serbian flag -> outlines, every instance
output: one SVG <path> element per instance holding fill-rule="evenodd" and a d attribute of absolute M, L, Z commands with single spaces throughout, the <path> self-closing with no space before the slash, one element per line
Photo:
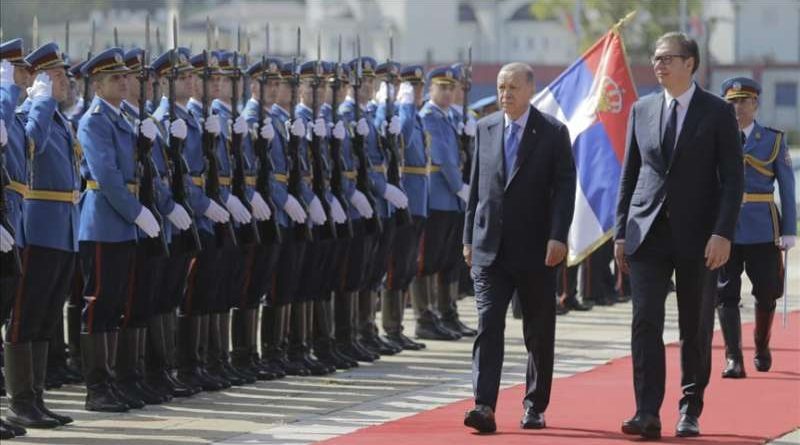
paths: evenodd
<path fill-rule="evenodd" d="M 626 130 L 630 108 L 637 99 L 637 93 L 633 83 L 618 24 L 589 49 L 553 82 L 534 97 L 532 103 L 539 110 L 555 117 L 568 126 L 577 170 L 577 185 L 574 216 L 569 235 L 569 265 L 576 265 L 611 237 L 614 225 L 616 203 L 625 148 Z"/>

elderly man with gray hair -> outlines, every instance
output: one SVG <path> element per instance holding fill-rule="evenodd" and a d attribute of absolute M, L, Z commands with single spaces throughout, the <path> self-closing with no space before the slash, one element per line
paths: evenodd
<path fill-rule="evenodd" d="M 555 328 L 555 267 L 566 260 L 568 232 L 573 215 L 576 184 L 576 171 L 567 127 L 554 118 L 541 112 L 530 104 L 535 90 L 534 73 L 528 64 L 512 63 L 502 67 L 497 78 L 497 95 L 501 110 L 482 119 L 478 123 L 464 233 L 464 257 L 471 269 L 479 318 L 479 327 L 473 350 L 473 382 L 476 406 L 465 414 L 464 424 L 484 433 L 495 432 L 494 412 L 498 396 L 503 361 L 505 316 L 513 293 L 518 292 L 523 315 L 524 340 L 528 356 L 522 428 L 545 428 L 544 412 L 549 402 L 553 371 Z"/>

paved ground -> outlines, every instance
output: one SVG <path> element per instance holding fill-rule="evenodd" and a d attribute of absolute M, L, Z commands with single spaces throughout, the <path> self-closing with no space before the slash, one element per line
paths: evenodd
<path fill-rule="evenodd" d="M 50 408 L 75 416 L 75 424 L 52 431 L 31 430 L 26 438 L 15 439 L 14 443 L 69 444 L 93 445 L 125 443 L 129 445 L 216 443 L 233 444 L 304 444 L 346 433 L 359 428 L 392 420 L 471 396 L 470 363 L 471 341 L 466 339 L 456 342 L 428 342 L 428 349 L 420 352 L 406 352 L 351 371 L 341 371 L 329 377 L 288 378 L 216 393 L 203 393 L 189 399 L 179 399 L 167 405 L 151 406 L 125 414 L 99 414 L 83 412 L 83 389 L 73 386 L 46 393 Z M 556 376 L 565 376 L 584 371 L 614 358 L 629 355 L 629 336 L 630 304 L 621 304 L 584 313 L 573 313 L 557 318 Z M 524 382 L 525 357 L 520 322 L 509 317 L 507 328 L 507 345 L 503 384 L 507 386 Z M 796 249 L 790 263 L 790 308 L 800 309 L 800 254 Z M 665 341 L 677 341 L 677 318 L 674 298 L 669 298 Z M 469 298 L 459 303 L 465 322 L 476 325 L 474 302 Z M 779 444 L 800 444 L 800 429 L 772 443 Z M 747 297 L 743 320 L 752 320 L 752 298 Z M 780 329 L 780 318 L 776 317 L 776 329 Z M 749 295 L 749 285 L 742 292 Z M 412 319 L 409 310 L 405 319 Z M 721 364 L 715 364 L 715 373 Z"/>

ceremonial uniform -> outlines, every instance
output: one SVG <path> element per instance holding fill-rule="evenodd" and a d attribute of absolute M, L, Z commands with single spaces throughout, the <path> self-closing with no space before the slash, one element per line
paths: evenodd
<path fill-rule="evenodd" d="M 744 155 L 745 189 L 730 258 L 720 276 L 720 289 L 718 295 L 718 313 L 726 344 L 727 365 L 722 377 L 745 377 L 742 356 L 739 304 L 741 297 L 741 273 L 746 272 L 753 285 L 752 294 L 756 300 L 755 328 L 754 337 L 756 349 L 754 363 L 758 371 L 769 371 L 771 364 L 771 356 L 769 348 L 770 333 L 777 300 L 784 295 L 783 283 L 786 266 L 783 262 L 782 251 L 793 247 L 796 236 L 796 225 L 797 221 L 794 172 L 784 133 L 754 121 L 745 128 L 740 128 Z M 727 79 L 722 86 L 722 96 L 731 103 L 750 98 L 756 102 L 762 87 L 754 80 L 744 77 Z M 777 182 L 780 190 L 780 210 L 774 201 L 774 187 Z"/>

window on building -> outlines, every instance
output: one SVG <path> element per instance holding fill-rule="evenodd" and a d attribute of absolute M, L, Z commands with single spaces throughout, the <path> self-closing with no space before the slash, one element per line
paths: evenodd
<path fill-rule="evenodd" d="M 777 82 L 775 88 L 775 105 L 783 107 L 796 107 L 797 105 L 798 86 L 797 82 Z"/>
<path fill-rule="evenodd" d="M 465 3 L 460 3 L 458 9 L 459 18 L 459 22 L 475 22 L 477 21 L 475 12 L 471 4 Z"/>

